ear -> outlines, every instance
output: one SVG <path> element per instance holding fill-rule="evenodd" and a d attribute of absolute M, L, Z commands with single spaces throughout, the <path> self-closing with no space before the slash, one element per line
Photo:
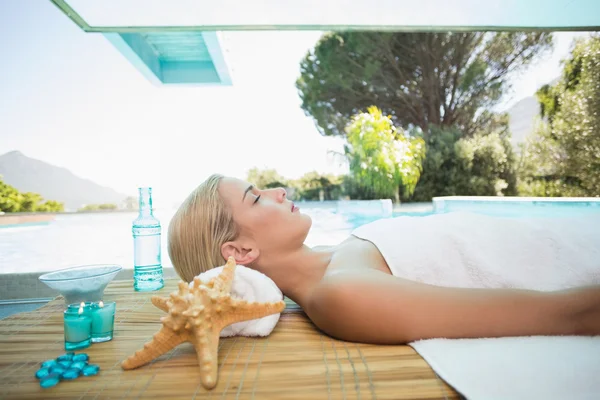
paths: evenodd
<path fill-rule="evenodd" d="M 221 252 L 222 256 L 226 259 L 232 255 L 235 259 L 237 264 L 246 266 L 250 264 L 258 258 L 260 252 L 259 252 L 258 248 L 249 248 L 240 244 L 236 242 L 231 241 L 224 243 L 221 247 Z"/>

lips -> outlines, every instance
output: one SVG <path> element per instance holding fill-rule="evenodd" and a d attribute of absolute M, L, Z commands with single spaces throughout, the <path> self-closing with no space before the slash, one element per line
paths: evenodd
<path fill-rule="evenodd" d="M 295 206 L 293 202 L 291 202 L 291 203 L 291 210 L 293 213 Z"/>

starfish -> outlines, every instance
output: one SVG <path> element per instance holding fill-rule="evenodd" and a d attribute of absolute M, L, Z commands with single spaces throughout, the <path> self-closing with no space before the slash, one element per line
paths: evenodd
<path fill-rule="evenodd" d="M 216 387 L 218 375 L 218 345 L 221 330 L 230 324 L 260 318 L 283 311 L 286 305 L 284 301 L 268 303 L 250 303 L 244 300 L 232 298 L 230 294 L 236 263 L 234 257 L 229 257 L 227 263 L 220 274 L 205 284 L 199 277 L 195 277 L 192 286 L 181 280 L 178 285 L 179 290 L 170 294 L 170 297 L 153 296 L 151 300 L 154 306 L 168 313 L 161 318 L 162 326 L 152 339 L 139 350 L 122 362 L 122 369 L 127 370 L 134 369 L 146 364 L 185 342 L 191 342 L 195 349 L 200 367 L 201 384 L 207 389 Z"/>

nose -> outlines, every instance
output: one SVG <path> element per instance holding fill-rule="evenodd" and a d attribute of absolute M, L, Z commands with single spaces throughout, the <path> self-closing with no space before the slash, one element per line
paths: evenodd
<path fill-rule="evenodd" d="M 285 189 L 280 187 L 281 188 L 276 188 L 272 189 L 273 191 L 274 198 L 275 198 L 277 202 L 283 202 L 285 199 L 287 195 L 286 191 Z"/>

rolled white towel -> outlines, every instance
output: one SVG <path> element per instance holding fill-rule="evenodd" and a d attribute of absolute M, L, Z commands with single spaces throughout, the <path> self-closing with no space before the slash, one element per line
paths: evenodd
<path fill-rule="evenodd" d="M 262 273 L 238 264 L 235 270 L 235 275 L 232 284 L 231 295 L 236 298 L 243 299 L 250 302 L 277 302 L 283 300 L 283 294 L 274 281 Z M 280 314 L 278 313 L 261 318 L 232 324 L 224 328 L 220 333 L 220 337 L 243 336 L 268 336 L 272 331 L 279 320 Z M 212 269 L 197 276 L 204 282 L 207 282 L 221 273 L 223 269 L 223 265 Z M 194 283 L 191 281 L 190 286 Z"/>

